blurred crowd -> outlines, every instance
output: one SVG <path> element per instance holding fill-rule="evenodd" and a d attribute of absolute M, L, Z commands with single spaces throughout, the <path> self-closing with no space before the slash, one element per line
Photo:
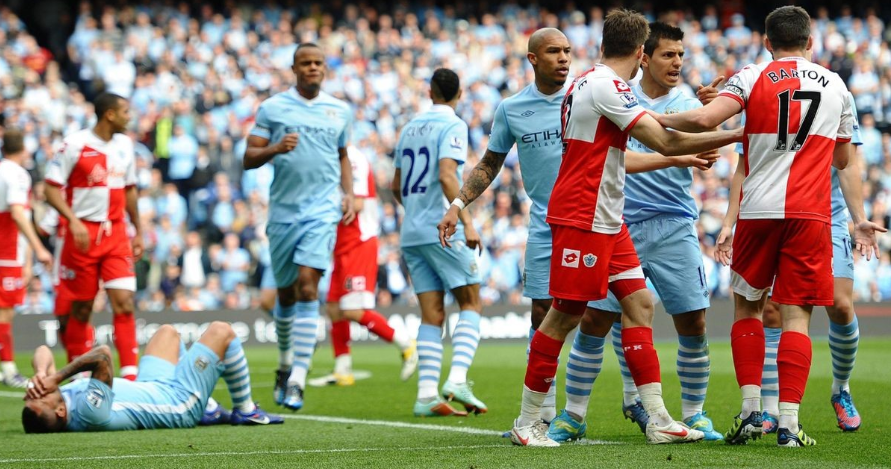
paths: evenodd
<path fill-rule="evenodd" d="M 42 173 L 64 134 L 92 125 L 91 99 L 103 89 L 128 97 L 135 112 L 130 134 L 137 143 L 139 206 L 147 251 L 138 263 L 139 311 L 258 307 L 258 283 L 270 260 L 265 230 L 271 173 L 268 167 L 243 172 L 240 159 L 260 101 L 293 85 L 292 54 L 298 42 L 317 42 L 326 53 L 329 69 L 323 90 L 350 103 L 355 115 L 352 143 L 372 161 L 381 202 L 379 304 L 410 303 L 416 300 L 399 249 L 400 211 L 388 189 L 393 170 L 392 151 L 402 125 L 429 106 L 427 79 L 437 66 L 458 70 L 465 93 L 457 112 L 470 126 L 471 154 L 464 168 L 467 174 L 485 151 L 494 110 L 500 101 L 530 83 L 534 75 L 525 57 L 528 34 L 545 25 L 563 30 L 573 46 L 573 73 L 583 71 L 597 61 L 604 14 L 602 8 L 554 10 L 505 2 L 489 13 L 471 14 L 462 7 L 396 4 L 383 9 L 348 4 L 332 13 L 319 3 L 285 9 L 270 1 L 258 6 L 229 4 L 222 9 L 185 3 L 143 1 L 113 8 L 82 3 L 63 61 L 29 35 L 26 25 L 7 8 L 0 8 L 0 124 L 24 129 L 33 163 L 35 219 L 43 216 Z M 845 5 L 831 14 L 824 7 L 812 12 L 815 60 L 839 74 L 854 93 L 861 120 L 864 196 L 869 217 L 886 226 L 891 212 L 891 35 L 874 10 L 853 12 Z M 485 246 L 481 260 L 484 302 L 522 304 L 521 283 L 530 203 L 521 180 L 516 152 L 510 153 L 496 182 L 470 209 Z M 696 86 L 722 75 L 728 77 L 744 65 L 771 59 L 762 46 L 761 18 L 747 18 L 733 9 L 704 6 L 694 12 L 677 10 L 647 17 L 677 24 L 686 32 L 682 91 L 692 95 Z M 713 261 L 714 241 L 727 206 L 729 181 L 738 159 L 732 148 L 724 148 L 719 162 L 707 172 L 696 171 L 692 191 L 700 208 L 698 227 L 708 278 L 714 297 L 728 297 L 729 270 Z M 891 235 L 880 238 L 883 253 L 879 261 L 855 258 L 855 296 L 858 301 L 891 300 Z M 24 310 L 47 313 L 52 307 L 52 281 L 37 268 Z"/>

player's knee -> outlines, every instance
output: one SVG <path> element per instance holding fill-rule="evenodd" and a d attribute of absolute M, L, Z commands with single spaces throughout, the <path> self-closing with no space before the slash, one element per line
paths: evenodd
<path fill-rule="evenodd" d="M 705 310 L 699 310 L 674 316 L 674 320 L 676 329 L 679 334 L 685 336 L 697 336 L 704 335 L 706 330 Z"/>
<path fill-rule="evenodd" d="M 235 337 L 235 333 L 232 327 L 229 323 L 221 321 L 215 321 L 210 324 L 206 332 L 222 339 L 226 341 L 231 341 Z"/>
<path fill-rule="evenodd" d="M 618 315 L 604 311 L 597 310 L 592 308 L 587 308 L 583 316 L 579 325 L 579 330 L 586 334 L 604 338 L 610 330 Z"/>
<path fill-rule="evenodd" d="M 531 308 L 531 322 L 532 328 L 537 330 L 546 316 L 551 306 L 552 300 L 533 300 Z"/>
<path fill-rule="evenodd" d="M 117 314 L 122 314 L 133 313 L 135 309 L 134 299 L 132 295 L 116 295 L 110 298 L 111 299 L 110 303 L 113 311 Z"/>
<path fill-rule="evenodd" d="M 301 277 L 298 282 L 297 289 L 297 299 L 300 301 L 309 301 L 318 299 L 318 289 L 317 282 L 313 282 L 312 279 Z"/>
<path fill-rule="evenodd" d="M 92 301 L 82 302 L 84 301 L 79 301 L 75 302 L 72 302 L 71 309 L 71 315 L 76 319 L 81 322 L 88 322 L 90 318 L 92 311 Z"/>
<path fill-rule="evenodd" d="M 164 324 L 158 328 L 155 334 L 156 336 L 169 337 L 173 337 L 177 339 L 179 338 L 179 333 L 175 327 L 169 324 Z"/>

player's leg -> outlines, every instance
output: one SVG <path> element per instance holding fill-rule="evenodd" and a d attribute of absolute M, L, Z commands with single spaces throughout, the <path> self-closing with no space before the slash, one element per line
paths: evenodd
<path fill-rule="evenodd" d="M 614 321 L 619 317 L 616 313 L 595 309 L 591 306 L 611 300 L 603 300 L 596 302 L 590 302 L 581 320 L 572 345 L 566 367 L 566 406 L 555 419 L 549 423 L 548 437 L 558 442 L 580 439 L 585 436 L 587 426 L 585 421 L 592 388 L 601 370 L 605 340 Z"/>
<path fill-rule="evenodd" d="M 452 288 L 451 290 L 461 310 L 455 328 L 452 332 L 453 354 L 449 376 L 442 389 L 442 393 L 445 398 L 459 402 L 470 412 L 478 414 L 487 412 L 487 406 L 473 394 L 471 384 L 467 378 L 468 371 L 473 362 L 480 340 L 480 314 L 482 307 L 479 292 L 479 282 Z"/>
<path fill-rule="evenodd" d="M 861 426 L 861 418 L 853 402 L 850 392 L 849 382 L 855 361 L 859 343 L 859 327 L 853 304 L 853 260 L 850 237 L 845 236 L 833 236 L 834 305 L 826 308 L 830 321 L 829 344 L 832 360 L 833 377 L 831 402 L 837 418 L 838 426 L 844 431 L 855 431 Z"/>
<path fill-rule="evenodd" d="M 273 314 L 276 330 L 278 353 L 279 351 L 278 368 L 275 373 L 273 392 L 274 402 L 279 405 L 283 404 L 287 387 L 287 380 L 290 375 L 293 361 L 292 340 L 292 330 L 296 309 L 296 297 L 295 290 L 298 268 L 293 260 L 298 232 L 296 224 L 269 222 L 266 231 L 270 245 L 271 268 L 277 290 Z"/>
<path fill-rule="evenodd" d="M 354 385 L 355 381 L 352 369 L 352 359 L 350 351 L 350 345 L 351 335 L 350 327 L 351 322 L 349 318 L 345 317 L 344 312 L 340 308 L 337 302 L 328 301 L 325 305 L 326 313 L 331 323 L 330 332 L 331 342 L 335 361 L 333 374 L 329 383 L 344 386 Z M 330 292 L 328 300 L 332 299 Z"/>
<path fill-rule="evenodd" d="M 778 407 L 779 399 L 779 382 L 777 370 L 777 352 L 782 332 L 782 321 L 778 304 L 768 298 L 764 308 L 762 316 L 765 338 L 765 357 L 762 375 L 761 400 L 762 416 L 762 430 L 763 434 L 776 433 L 779 411 Z"/>
<path fill-rule="evenodd" d="M 59 283 L 60 297 L 64 296 L 70 306 L 70 313 L 64 328 L 64 343 L 69 360 L 73 360 L 89 351 L 92 347 L 90 318 L 92 314 L 93 303 L 99 288 L 100 275 L 98 258 L 89 250 L 85 252 L 76 248 L 71 233 L 66 233 L 61 251 L 59 266 Z M 98 224 L 87 223 L 86 226 L 90 235 L 90 246 L 94 245 L 98 229 Z"/>
<path fill-rule="evenodd" d="M 535 332 L 546 316 L 553 300 L 549 293 L 550 267 L 552 247 L 552 243 L 527 243 L 525 253 L 525 262 L 523 274 L 523 296 L 531 299 L 531 326 L 529 331 L 528 338 L 530 344 Z M 541 417 L 546 423 L 551 421 L 557 416 L 556 409 L 557 380 L 554 379 L 543 404 Z M 527 344 L 526 356 L 528 362 L 529 348 Z"/>
<path fill-rule="evenodd" d="M 23 388 L 28 384 L 28 379 L 21 375 L 14 360 L 14 344 L 12 326 L 14 311 L 13 307 L 5 307 L 0 304 L 0 370 L 2 370 L 2 380 L 5 385 L 18 388 Z"/>
<path fill-rule="evenodd" d="M 135 308 L 134 295 L 132 290 L 111 288 L 107 282 L 107 292 L 113 313 L 114 343 L 119 355 L 120 369 L 121 376 L 126 379 L 134 380 L 138 370 L 138 343 L 136 337 L 135 317 L 133 312 Z"/>

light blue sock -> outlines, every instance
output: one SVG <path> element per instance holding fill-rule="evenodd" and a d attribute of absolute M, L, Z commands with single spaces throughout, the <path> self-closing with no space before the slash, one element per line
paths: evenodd
<path fill-rule="evenodd" d="M 623 384 L 623 405 L 628 406 L 633 405 L 640 397 L 632 376 L 624 357 L 621 334 L 622 329 L 621 320 L 614 322 L 611 331 L 612 343 L 618 362 Z"/>
<path fill-rule="evenodd" d="M 222 376 L 226 384 L 233 403 L 233 407 L 244 413 L 251 413 L 255 408 L 251 394 L 251 389 L 250 376 L 248 364 L 239 338 L 235 337 L 230 343 L 225 353 L 223 361 L 224 369 Z"/>
<path fill-rule="evenodd" d="M 282 306 L 277 300 L 273 313 L 276 328 L 277 340 L 279 355 L 279 370 L 290 370 L 293 361 L 292 344 L 292 340 L 291 336 L 294 318 L 296 311 L 296 305 Z"/>
<path fill-rule="evenodd" d="M 578 331 L 573 342 L 568 361 L 566 375 L 566 395 L 567 399 L 566 410 L 584 419 L 586 415 L 592 388 L 601 370 L 602 366 L 605 338 L 588 335 Z"/>
<path fill-rule="evenodd" d="M 842 390 L 849 391 L 849 381 L 854 365 L 859 344 L 859 325 L 856 316 L 850 324 L 844 325 L 840 325 L 830 321 L 829 326 L 829 344 L 832 360 L 832 370 L 833 374 L 832 393 L 834 395 L 839 394 Z"/>
<path fill-rule="evenodd" d="M 319 320 L 319 301 L 308 301 L 295 303 L 296 312 L 292 327 L 293 363 L 288 381 L 289 385 L 297 385 L 304 389 L 308 371 L 317 340 L 317 332 Z"/>
<path fill-rule="evenodd" d="M 432 398 L 437 396 L 441 371 L 443 350 L 442 341 L 442 329 L 437 326 L 426 324 L 422 324 L 419 328 L 417 342 L 419 361 L 418 400 Z"/>
<path fill-rule="evenodd" d="M 765 360 L 762 375 L 761 395 L 762 405 L 762 410 L 767 412 L 772 416 L 776 418 L 779 413 L 779 386 L 777 362 L 777 352 L 782 331 L 782 328 L 773 328 L 765 327 Z"/>
<path fill-rule="evenodd" d="M 473 361 L 480 339 L 480 314 L 475 311 L 469 310 L 465 310 L 460 312 L 452 337 L 453 347 L 453 354 L 448 381 L 455 384 L 461 384 L 467 382 L 467 373 Z"/>
<path fill-rule="evenodd" d="M 710 361 L 708 343 L 705 335 L 698 336 L 678 336 L 679 345 L 677 359 L 677 372 L 681 386 L 682 417 L 686 419 L 698 413 L 702 412 L 708 385 L 710 373 Z"/>

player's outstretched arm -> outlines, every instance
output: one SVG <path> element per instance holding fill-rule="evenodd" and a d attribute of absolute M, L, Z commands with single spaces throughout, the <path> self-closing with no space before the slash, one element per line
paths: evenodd
<path fill-rule="evenodd" d="M 869 261 L 873 255 L 879 258 L 879 248 L 876 237 L 876 232 L 887 232 L 887 229 L 867 219 L 862 196 L 862 177 L 859 157 L 856 152 L 852 152 L 848 166 L 844 170 L 838 170 L 839 184 L 854 225 L 853 239 L 857 250 Z"/>
<path fill-rule="evenodd" d="M 445 247 L 449 245 L 447 238 L 454 234 L 457 228 L 457 222 L 465 207 L 477 199 L 492 183 L 503 166 L 507 153 L 498 153 L 487 149 L 481 161 L 473 168 L 469 177 L 455 199 L 447 199 L 454 201 L 438 225 L 441 244 Z"/>
<path fill-rule="evenodd" d="M 712 150 L 695 155 L 687 155 L 667 157 L 658 153 L 649 153 L 626 151 L 626 173 L 631 174 L 647 172 L 672 167 L 678 167 L 682 168 L 693 167 L 704 171 L 709 169 L 720 156 L 717 150 Z"/>
<path fill-rule="evenodd" d="M 725 266 L 730 265 L 732 258 L 733 229 L 738 218 L 740 208 L 742 184 L 745 178 L 744 169 L 744 165 L 741 154 L 731 181 L 729 196 L 728 208 L 722 223 L 722 227 L 716 240 L 717 248 L 715 254 L 715 259 Z"/>
<path fill-rule="evenodd" d="M 675 114 L 654 114 L 659 123 L 664 127 L 686 132 L 703 132 L 708 131 L 718 126 L 731 117 L 741 111 L 742 107 L 735 99 L 724 96 L 718 96 L 703 107 Z"/>
<path fill-rule="evenodd" d="M 294 149 L 297 145 L 299 137 L 295 132 L 284 136 L 282 140 L 274 144 L 270 144 L 269 139 L 254 135 L 249 135 L 243 161 L 243 166 L 245 170 L 257 168 L 261 166 L 270 160 L 275 156 L 282 153 L 286 153 Z"/>
<path fill-rule="evenodd" d="M 630 130 L 630 135 L 648 147 L 666 156 L 675 156 L 701 153 L 740 141 L 743 134 L 743 129 L 702 133 L 689 133 L 670 130 L 666 130 L 650 114 L 642 116 Z"/>

